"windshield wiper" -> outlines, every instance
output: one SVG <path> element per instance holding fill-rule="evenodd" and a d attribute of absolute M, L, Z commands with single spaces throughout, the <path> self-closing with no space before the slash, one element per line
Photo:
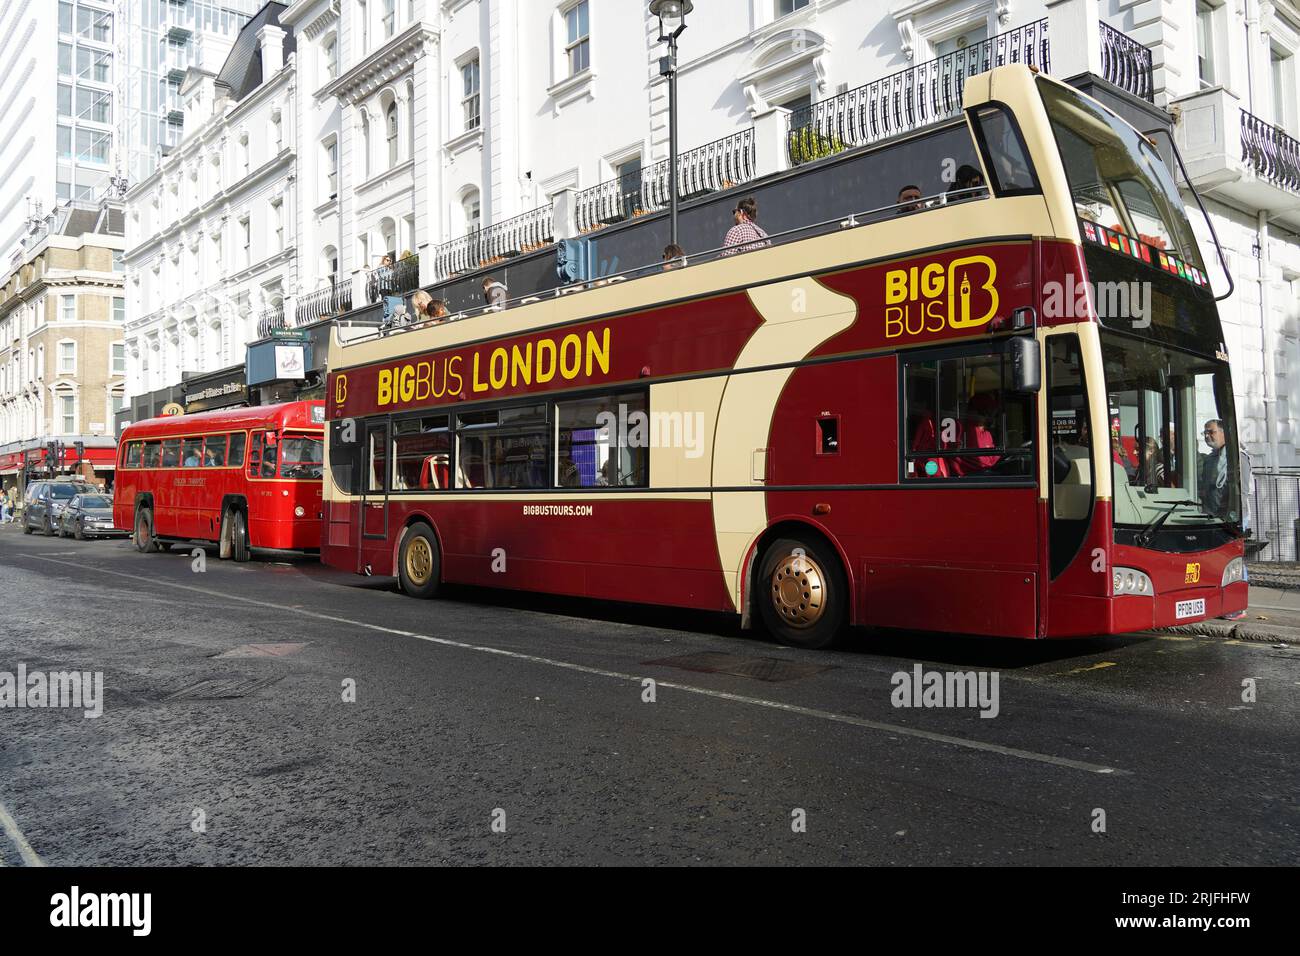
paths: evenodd
<path fill-rule="evenodd" d="M 1136 537 L 1139 544 L 1143 547 L 1149 547 L 1155 534 L 1179 507 L 1186 506 L 1201 508 L 1201 503 L 1193 500 L 1167 502 L 1168 510 L 1164 511 L 1146 524 Z M 1207 513 L 1206 517 L 1213 517 Z"/>

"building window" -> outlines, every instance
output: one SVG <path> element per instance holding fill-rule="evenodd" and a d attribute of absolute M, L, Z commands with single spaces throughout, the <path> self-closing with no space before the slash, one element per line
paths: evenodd
<path fill-rule="evenodd" d="M 61 295 L 59 298 L 59 322 L 71 322 L 76 320 L 76 297 L 73 295 Z"/>
<path fill-rule="evenodd" d="M 112 93 L 83 87 L 79 87 L 77 91 L 77 118 L 105 124 L 112 122 Z"/>
<path fill-rule="evenodd" d="M 368 113 L 363 111 L 361 115 L 361 138 L 363 179 L 368 179 L 371 172 L 371 146 L 370 123 Z"/>
<path fill-rule="evenodd" d="M 59 84 L 57 91 L 57 111 L 60 116 L 72 117 L 72 99 L 73 101 L 72 87 L 65 84 Z"/>
<path fill-rule="evenodd" d="M 72 155 L 72 130 L 69 126 L 59 125 L 56 132 L 57 148 L 58 155 L 63 158 L 70 158 Z"/>
<path fill-rule="evenodd" d="M 481 208 L 480 195 L 477 190 L 472 190 L 463 201 L 463 207 L 466 233 L 472 233 L 478 230 L 481 224 Z"/>
<path fill-rule="evenodd" d="M 58 375 L 76 375 L 76 343 L 72 341 L 61 341 L 58 345 Z"/>
<path fill-rule="evenodd" d="M 284 250 L 284 228 L 282 200 L 277 198 L 270 202 L 270 211 L 274 237 L 273 249 L 277 252 Z"/>
<path fill-rule="evenodd" d="M 111 38 L 111 28 L 112 14 L 96 10 L 81 5 L 77 10 L 77 31 L 80 36 L 98 42 L 107 43 Z"/>
<path fill-rule="evenodd" d="M 325 38 L 323 45 L 323 58 L 325 75 L 327 80 L 332 80 L 336 78 L 338 73 L 338 45 L 337 38 L 333 33 Z"/>
<path fill-rule="evenodd" d="M 126 318 L 126 301 L 124 297 L 113 297 L 113 320 L 118 323 L 124 323 Z"/>
<path fill-rule="evenodd" d="M 565 48 L 569 66 L 569 75 L 573 76 L 589 68 L 590 64 L 590 46 L 588 4 L 587 0 L 583 0 L 565 11 L 567 39 Z"/>
<path fill-rule="evenodd" d="M 79 128 L 76 132 L 76 157 L 78 161 L 107 164 L 110 156 L 112 138 L 111 133 L 97 130 Z"/>
<path fill-rule="evenodd" d="M 58 73 L 63 76 L 73 76 L 73 48 L 72 44 L 60 42 L 58 45 Z"/>
<path fill-rule="evenodd" d="M 34 376 L 38 381 L 44 378 L 45 359 L 44 354 L 44 344 L 37 347 L 34 365 Z"/>
<path fill-rule="evenodd" d="M 245 266 L 251 264 L 251 230 L 249 217 L 239 219 L 239 224 L 242 254 L 242 264 Z"/>
<path fill-rule="evenodd" d="M 112 257 L 113 271 L 120 274 L 125 272 L 124 252 L 121 250 L 113 250 Z"/>
<path fill-rule="evenodd" d="M 271 140 L 275 147 L 275 152 L 278 153 L 283 147 L 283 132 L 282 115 L 280 111 L 276 110 L 271 115 L 270 121 L 271 127 Z"/>
<path fill-rule="evenodd" d="M 58 13 L 59 33 L 69 35 L 73 34 L 74 13 L 72 4 L 61 0 L 58 9 Z"/>
<path fill-rule="evenodd" d="M 1294 58 L 1289 51 L 1271 48 L 1270 63 L 1274 105 L 1274 120 L 1277 125 L 1293 133 L 1296 132 L 1295 111 L 1295 85 Z"/>
<path fill-rule="evenodd" d="M 110 374 L 117 376 L 125 375 L 126 369 L 125 344 L 119 342 L 111 344 L 111 361 Z"/>
<path fill-rule="evenodd" d="M 325 192 L 329 199 L 337 198 L 338 170 L 338 147 L 336 138 L 331 138 L 323 144 L 324 156 L 325 184 Z"/>
<path fill-rule="evenodd" d="M 776 9 L 775 13 L 777 18 L 786 16 L 809 5 L 809 0 L 776 0 Z"/>
<path fill-rule="evenodd" d="M 480 59 L 476 57 L 461 67 L 463 86 L 463 106 L 465 126 L 466 131 L 478 128 L 481 122 L 480 107 Z"/>
<path fill-rule="evenodd" d="M 77 73 L 78 77 L 100 83 L 110 82 L 111 54 L 77 46 Z"/>
<path fill-rule="evenodd" d="M 76 405 L 75 396 L 71 394 L 61 394 L 57 396 L 59 407 L 60 433 L 66 435 L 77 434 L 76 421 Z"/>
<path fill-rule="evenodd" d="M 398 108 L 394 101 L 388 105 L 386 112 L 386 124 L 388 152 L 388 164 L 390 168 L 396 165 L 398 160 Z"/>
<path fill-rule="evenodd" d="M 358 0 L 357 6 L 358 10 L 359 37 L 360 39 L 360 51 L 364 54 L 368 48 L 369 42 L 369 16 L 368 3 L 364 0 Z"/>
<path fill-rule="evenodd" d="M 1197 0 L 1196 6 L 1197 26 L 1198 61 L 1199 76 L 1202 87 L 1209 87 L 1215 85 L 1214 46 L 1214 8 L 1204 0 Z"/>
<path fill-rule="evenodd" d="M 395 0 L 382 0 L 382 21 L 385 39 L 391 38 L 394 34 L 395 30 L 395 10 L 396 4 Z"/>

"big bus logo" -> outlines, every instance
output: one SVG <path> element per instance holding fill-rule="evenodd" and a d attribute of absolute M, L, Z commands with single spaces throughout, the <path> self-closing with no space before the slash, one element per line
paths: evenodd
<path fill-rule="evenodd" d="M 942 332 L 948 328 L 959 329 L 978 327 L 989 322 L 998 311 L 999 297 L 995 285 L 997 271 L 995 261 L 984 254 L 956 258 L 945 266 L 939 263 L 889 270 L 885 276 L 885 332 L 887 338 Z"/>
<path fill-rule="evenodd" d="M 341 373 L 336 376 L 334 386 L 334 398 L 336 405 L 343 405 L 347 398 L 347 376 Z"/>
<path fill-rule="evenodd" d="M 1201 574 L 1201 567 L 1200 563 L 1187 563 L 1186 568 L 1186 572 L 1185 583 L 1192 584 L 1199 583 Z"/>

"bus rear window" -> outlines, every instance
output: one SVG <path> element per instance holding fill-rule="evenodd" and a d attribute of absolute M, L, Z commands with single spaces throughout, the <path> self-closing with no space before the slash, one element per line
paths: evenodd
<path fill-rule="evenodd" d="M 227 464 L 234 467 L 242 467 L 244 462 L 245 444 L 245 434 L 241 432 L 231 434 L 229 444 L 229 452 Z"/>

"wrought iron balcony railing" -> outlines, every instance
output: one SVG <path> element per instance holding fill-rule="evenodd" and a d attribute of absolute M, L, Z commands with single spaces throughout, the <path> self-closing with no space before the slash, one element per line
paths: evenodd
<path fill-rule="evenodd" d="M 283 307 L 277 307 L 265 311 L 260 314 L 257 327 L 259 338 L 269 338 L 275 333 L 286 329 L 287 325 Z"/>
<path fill-rule="evenodd" d="M 434 251 L 434 273 L 438 280 L 478 269 L 544 247 L 554 241 L 553 209 L 551 205 L 545 205 L 492 225 L 475 230 L 466 235 L 437 246 Z"/>
<path fill-rule="evenodd" d="M 1100 20 L 1101 57 L 1103 78 L 1118 87 L 1149 102 L 1154 102 L 1153 60 L 1151 50 L 1125 34 Z"/>
<path fill-rule="evenodd" d="M 368 302 L 372 304 L 378 302 L 385 296 L 403 295 L 413 291 L 419 287 L 419 258 L 417 254 L 405 257 L 390 265 L 381 265 L 369 271 L 366 276 L 366 292 Z"/>
<path fill-rule="evenodd" d="M 669 160 L 664 160 L 647 168 L 597 185 L 576 194 L 576 223 L 580 231 L 585 232 L 664 208 L 669 204 Z M 687 199 L 739 185 L 754 179 L 756 174 L 754 130 L 750 127 L 705 145 L 689 150 L 678 157 L 678 199 Z"/>
<path fill-rule="evenodd" d="M 1050 72 L 1050 53 L 1046 19 L 1040 19 L 790 113 L 787 151 L 792 165 L 800 165 L 848 149 L 921 128 L 960 114 L 965 81 L 971 77 L 1007 63 L 1022 63 Z"/>
<path fill-rule="evenodd" d="M 1300 193 L 1300 142 L 1277 127 L 1244 110 L 1240 110 L 1240 131 L 1242 147 L 1242 161 L 1248 163 L 1257 175 L 1280 187 Z"/>
<path fill-rule="evenodd" d="M 295 325 L 302 326 L 349 311 L 352 307 L 352 283 L 346 276 L 330 276 L 328 286 L 299 296 L 295 308 Z"/>

